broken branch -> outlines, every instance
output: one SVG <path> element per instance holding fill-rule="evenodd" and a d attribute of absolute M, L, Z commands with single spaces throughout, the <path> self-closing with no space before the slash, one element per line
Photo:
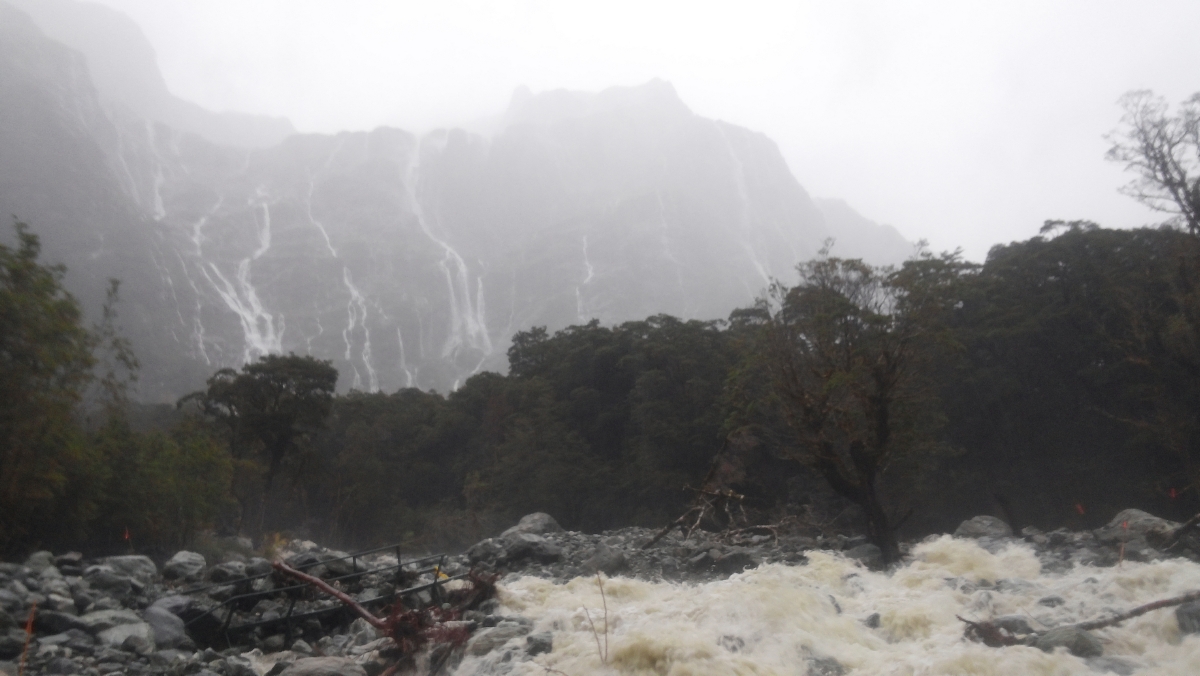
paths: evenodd
<path fill-rule="evenodd" d="M 1083 630 L 1090 630 L 1108 627 L 1157 609 L 1179 605 L 1192 601 L 1200 600 L 1200 591 L 1195 591 L 1180 596 L 1157 601 L 1140 606 L 1128 611 L 1106 619 L 1077 624 L 1076 627 Z"/>

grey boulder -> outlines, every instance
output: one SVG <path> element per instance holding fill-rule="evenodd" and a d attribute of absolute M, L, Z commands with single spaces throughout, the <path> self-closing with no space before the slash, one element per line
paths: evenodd
<path fill-rule="evenodd" d="M 349 659 L 337 657 L 313 657 L 299 659 L 282 671 L 279 676 L 367 676 L 366 671 L 359 665 Z"/>
<path fill-rule="evenodd" d="M 161 606 L 152 605 L 143 612 L 143 619 L 151 628 L 155 645 L 160 649 L 175 648 L 191 642 L 187 634 L 183 620 Z"/>
<path fill-rule="evenodd" d="M 980 515 L 964 521 L 959 526 L 954 533 L 955 537 L 967 538 L 998 537 L 1010 537 L 1013 533 L 1011 527 L 1005 522 L 997 517 L 986 515 Z"/>
<path fill-rule="evenodd" d="M 199 579 L 206 567 L 207 563 L 204 557 L 199 553 L 188 551 L 179 551 L 164 564 L 162 572 L 163 577 L 167 579 L 186 580 Z"/>
<path fill-rule="evenodd" d="M 152 582 L 158 574 L 158 568 L 149 557 L 139 555 L 109 556 L 102 561 L 111 568 L 117 575 L 130 578 L 138 581 L 144 585 Z"/>
<path fill-rule="evenodd" d="M 1101 656 L 1103 652 L 1103 644 L 1091 633 L 1073 626 L 1063 626 L 1050 629 L 1039 637 L 1035 643 L 1036 647 L 1046 652 L 1052 652 L 1055 648 L 1064 647 L 1073 655 L 1084 658 Z"/>
<path fill-rule="evenodd" d="M 118 625 L 100 632 L 97 637 L 102 644 L 112 647 L 121 648 L 132 638 L 131 644 L 148 646 L 151 652 L 154 648 L 154 632 L 150 625 L 145 622 L 139 621 L 135 623 Z"/>
<path fill-rule="evenodd" d="M 562 532 L 563 528 L 556 520 L 547 513 L 538 512 L 529 514 L 521 518 L 517 524 L 503 532 L 499 537 L 503 538 L 514 535 L 525 534 L 541 535 L 551 533 Z"/>

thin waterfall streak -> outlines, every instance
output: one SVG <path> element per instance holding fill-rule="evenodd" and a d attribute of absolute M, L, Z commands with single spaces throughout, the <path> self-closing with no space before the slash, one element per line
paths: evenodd
<path fill-rule="evenodd" d="M 396 330 L 399 348 L 400 358 L 400 368 L 404 373 L 406 378 L 405 387 L 410 388 L 414 386 L 414 377 L 412 371 L 408 368 L 405 349 L 401 328 L 398 326 Z"/>
<path fill-rule="evenodd" d="M 372 363 L 372 350 L 370 336 L 370 331 L 367 325 L 368 311 L 366 300 L 352 280 L 349 268 L 343 266 L 343 281 L 350 295 L 350 300 L 347 307 L 348 315 L 348 324 L 342 335 L 346 345 L 345 359 L 351 361 L 351 335 L 354 331 L 356 326 L 361 328 L 363 335 L 363 346 L 360 354 L 363 365 L 367 373 L 367 381 L 368 391 L 374 392 L 379 390 L 378 374 Z M 356 368 L 356 385 L 362 384 Z"/>

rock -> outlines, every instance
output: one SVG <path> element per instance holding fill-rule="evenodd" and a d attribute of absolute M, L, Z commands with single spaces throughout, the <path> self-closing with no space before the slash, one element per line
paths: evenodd
<path fill-rule="evenodd" d="M 531 634 L 526 638 L 526 652 L 531 656 L 552 652 L 553 646 L 553 634 L 549 632 L 539 632 L 541 633 Z"/>
<path fill-rule="evenodd" d="M 748 568 L 756 568 L 759 564 L 759 560 L 748 549 L 740 548 L 734 548 L 718 556 L 715 560 L 714 565 L 716 570 L 723 574 L 729 575 L 742 572 Z"/>
<path fill-rule="evenodd" d="M 538 512 L 529 514 L 521 518 L 517 524 L 500 534 L 501 538 L 522 534 L 545 535 L 543 534 L 562 532 L 563 528 L 549 514 Z"/>
<path fill-rule="evenodd" d="M 14 628 L 0 634 L 0 659 L 9 659 L 20 655 L 24 648 L 26 636 L 23 630 Z"/>
<path fill-rule="evenodd" d="M 877 568 L 882 566 L 883 562 L 882 552 L 878 546 L 870 543 L 866 543 L 854 547 L 844 552 L 844 555 L 848 558 L 859 561 L 865 566 L 869 568 Z"/>
<path fill-rule="evenodd" d="M 589 573 L 601 572 L 611 575 L 626 568 L 627 560 L 623 551 L 605 544 L 600 544 L 593 550 L 593 554 L 583 562 L 582 569 Z"/>
<path fill-rule="evenodd" d="M 1046 652 L 1052 652 L 1055 648 L 1064 647 L 1073 655 L 1084 658 L 1101 656 L 1103 652 L 1103 645 L 1093 634 L 1073 626 L 1061 626 L 1049 630 L 1038 638 L 1034 646 Z"/>
<path fill-rule="evenodd" d="M 279 676 L 367 676 L 366 671 L 360 666 L 349 659 L 337 657 L 310 657 L 299 659 L 283 671 Z"/>
<path fill-rule="evenodd" d="M 188 614 L 189 610 L 193 607 L 194 602 L 191 597 L 179 595 L 168 595 L 155 600 L 151 607 L 157 607 L 167 611 L 181 618 Z"/>
<path fill-rule="evenodd" d="M 266 575 L 272 573 L 272 565 L 269 560 L 259 557 L 253 557 L 246 563 L 245 574 L 250 577 L 254 577 Z"/>
<path fill-rule="evenodd" d="M 503 622 L 494 627 L 485 629 L 475 633 L 468 643 L 466 649 L 467 654 L 478 656 L 486 654 L 501 646 L 510 640 L 529 633 L 529 628 L 523 624 L 512 622 Z"/>
<path fill-rule="evenodd" d="M 1084 660 L 1091 670 L 1103 674 L 1112 673 L 1118 676 L 1132 676 L 1140 666 L 1131 660 L 1117 657 L 1094 657 Z"/>
<path fill-rule="evenodd" d="M 1010 537 L 1013 533 L 1011 527 L 1004 521 L 996 517 L 988 515 L 980 515 L 964 521 L 959 526 L 954 533 L 955 537 L 967 538 L 996 537 Z"/>
<path fill-rule="evenodd" d="M 207 564 L 205 558 L 199 553 L 187 551 L 179 551 L 164 564 L 162 572 L 163 579 L 186 580 L 200 579 Z"/>
<path fill-rule="evenodd" d="M 104 610 L 88 613 L 77 619 L 82 623 L 85 630 L 94 635 L 120 625 L 140 623 L 142 619 L 133 611 L 122 609 L 115 610 Z"/>
<path fill-rule="evenodd" d="M 1014 635 L 1026 635 L 1034 633 L 1026 618 L 1020 615 L 1003 615 L 992 620 L 993 625 Z"/>
<path fill-rule="evenodd" d="M 245 578 L 245 564 L 241 562 L 226 562 L 214 566 L 208 570 L 207 576 L 209 580 L 215 583 L 223 583 Z"/>
<path fill-rule="evenodd" d="M 515 561 L 527 557 L 543 563 L 551 563 L 560 559 L 562 554 L 561 548 L 540 535 L 528 533 L 520 533 L 515 535 L 511 535 L 501 538 L 506 541 L 505 556 L 505 561 Z"/>
<path fill-rule="evenodd" d="M 1065 604 L 1065 600 L 1059 596 L 1054 595 L 1045 597 L 1039 599 L 1037 603 L 1040 605 L 1053 608 L 1053 607 L 1057 607 Z"/>
<path fill-rule="evenodd" d="M 144 585 L 152 582 L 158 575 L 158 568 L 149 557 L 140 555 L 124 555 L 104 558 L 103 563 L 111 568 L 115 574 L 137 580 Z"/>
<path fill-rule="evenodd" d="M 74 615 L 55 611 L 39 610 L 35 619 L 35 628 L 38 633 L 55 634 L 66 632 L 71 629 L 88 630 L 88 625 L 78 617 Z"/>
<path fill-rule="evenodd" d="M 1195 634 L 1200 633 L 1200 601 L 1192 601 L 1176 607 L 1175 614 L 1180 631 L 1184 634 Z"/>
<path fill-rule="evenodd" d="M 1163 542 L 1180 524 L 1157 517 L 1138 509 L 1125 509 L 1120 512 L 1105 526 L 1094 531 L 1096 539 L 1106 544 L 1115 545 L 1125 543 L 1127 550 L 1131 547 L 1138 548 L 1147 545 L 1154 547 L 1160 546 Z"/>
<path fill-rule="evenodd" d="M 83 578 L 91 588 L 117 598 L 124 598 L 131 593 L 133 586 L 131 579 L 117 574 L 114 569 L 106 565 L 97 565 L 86 568 Z"/>
<path fill-rule="evenodd" d="M 168 649 L 175 648 L 192 642 L 186 632 L 183 620 L 173 613 L 158 605 L 152 605 L 143 612 L 143 620 L 151 627 L 155 645 L 160 649 Z"/>
<path fill-rule="evenodd" d="M 39 573 L 44 569 L 54 565 L 54 556 L 52 552 L 48 551 L 37 551 L 30 555 L 25 561 L 24 566 L 35 573 Z"/>
<path fill-rule="evenodd" d="M 496 538 L 488 538 L 477 543 L 470 548 L 467 552 L 468 559 L 471 564 L 486 563 L 493 563 L 503 559 L 505 550 L 504 543 Z"/>
<path fill-rule="evenodd" d="M 45 666 L 44 673 L 58 675 L 66 675 L 79 673 L 80 667 L 75 662 L 68 658 L 64 657 L 60 657 L 52 660 Z"/>
<path fill-rule="evenodd" d="M 809 676 L 843 676 L 846 672 L 846 668 L 835 659 L 827 657 L 811 657 L 807 659 L 808 665 L 808 672 Z"/>
<path fill-rule="evenodd" d="M 313 649 L 310 644 L 302 639 L 297 639 L 292 645 L 290 649 L 293 652 L 300 655 L 310 655 L 313 653 Z"/>
<path fill-rule="evenodd" d="M 137 653 L 154 652 L 154 642 L 153 631 L 150 625 L 144 622 L 139 622 L 118 625 L 100 632 L 97 637 L 102 644 L 113 647 L 123 648 L 129 639 L 134 639 L 131 643 Z"/>

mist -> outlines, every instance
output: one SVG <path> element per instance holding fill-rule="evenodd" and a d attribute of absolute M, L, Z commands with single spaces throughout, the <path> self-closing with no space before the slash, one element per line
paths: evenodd
<path fill-rule="evenodd" d="M 1200 8 L 1193 3 L 1017 2 L 990 5 L 947 2 L 762 3 L 735 9 L 708 3 L 607 3 L 590 7 L 545 3 L 227 2 L 102 0 L 132 17 L 150 37 L 171 91 L 209 108 L 288 117 L 302 131 L 330 133 L 392 125 L 416 132 L 447 126 L 483 127 L 504 109 L 516 87 L 597 91 L 613 85 L 635 85 L 657 77 L 671 82 L 694 112 L 766 133 L 779 144 L 797 180 L 816 196 L 844 199 L 870 219 L 896 226 L 909 240 L 928 239 L 935 250 L 963 247 L 967 256 L 980 261 L 991 245 L 1032 236 L 1046 218 L 1090 219 L 1111 227 L 1132 227 L 1162 220 L 1115 191 L 1125 180 L 1120 167 L 1104 162 L 1105 135 L 1120 119 L 1115 100 L 1127 90 L 1150 88 L 1177 102 L 1197 88 L 1189 74 L 1200 55 L 1190 29 L 1200 23 Z"/>

